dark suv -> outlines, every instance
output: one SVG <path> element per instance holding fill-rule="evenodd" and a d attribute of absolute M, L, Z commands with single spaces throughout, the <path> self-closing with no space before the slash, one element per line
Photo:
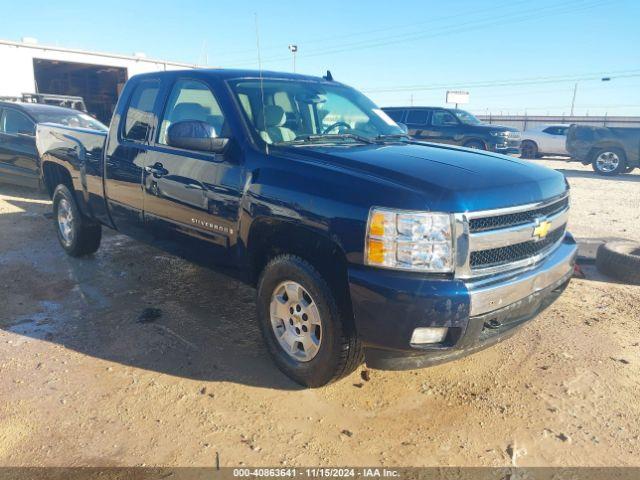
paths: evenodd
<path fill-rule="evenodd" d="M 473 115 L 463 110 L 434 107 L 387 107 L 382 109 L 394 120 L 406 124 L 410 134 L 413 138 L 431 142 L 457 145 L 472 148 L 492 151 L 505 154 L 520 154 L 521 134 L 517 129 L 505 126 L 483 123 Z"/>

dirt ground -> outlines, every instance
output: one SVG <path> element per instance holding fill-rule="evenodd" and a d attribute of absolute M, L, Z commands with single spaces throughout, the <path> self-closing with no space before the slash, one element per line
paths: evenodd
<path fill-rule="evenodd" d="M 619 284 L 586 267 L 587 279 L 574 279 L 565 294 L 547 311 L 506 342 L 462 360 L 430 369 L 402 372 L 371 371 L 368 382 L 360 377 L 364 367 L 343 381 L 322 389 L 302 390 L 280 373 L 269 359 L 254 322 L 253 289 L 109 231 L 98 254 L 85 260 L 66 257 L 56 241 L 51 220 L 44 217 L 51 207 L 45 196 L 0 184 L 0 466 L 53 466 L 214 465 L 216 452 L 222 466 L 337 465 L 431 466 L 436 465 L 477 466 L 591 466 L 640 465 L 640 288 Z M 617 236 L 640 240 L 640 174 L 609 179 L 594 176 L 587 167 L 555 161 L 542 161 L 565 172 L 573 188 L 571 228 L 578 238 Z M 153 305 L 161 310 L 160 318 L 140 320 L 143 311 Z"/>

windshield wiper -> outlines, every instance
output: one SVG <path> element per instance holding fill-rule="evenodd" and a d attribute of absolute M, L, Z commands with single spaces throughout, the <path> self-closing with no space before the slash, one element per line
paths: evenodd
<path fill-rule="evenodd" d="M 340 134 L 314 134 L 303 136 L 298 138 L 292 142 L 286 142 L 289 143 L 294 143 L 315 142 L 329 140 L 337 140 L 350 139 L 358 141 L 362 143 L 371 144 L 375 143 L 371 138 L 364 136 L 352 133 L 342 133 Z"/>
<path fill-rule="evenodd" d="M 412 138 L 407 134 L 402 133 L 398 134 L 381 134 L 376 136 L 375 139 L 378 140 L 399 140 L 404 139 L 409 140 Z"/>

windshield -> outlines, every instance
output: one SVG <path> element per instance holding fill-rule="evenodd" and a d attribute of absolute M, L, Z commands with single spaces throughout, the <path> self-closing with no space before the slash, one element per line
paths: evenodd
<path fill-rule="evenodd" d="M 469 125 L 477 125 L 483 123 L 479 119 L 470 113 L 466 111 L 462 110 L 453 110 L 454 113 L 459 120 L 463 123 Z"/>
<path fill-rule="evenodd" d="M 392 119 L 364 95 L 351 88 L 341 85 L 317 81 L 263 79 L 262 84 L 258 79 L 232 81 L 231 86 L 252 126 L 260 137 L 268 144 L 302 144 L 319 142 L 328 143 L 351 142 L 364 142 L 385 137 L 403 136 L 404 132 Z"/>
<path fill-rule="evenodd" d="M 77 127 L 105 131 L 109 129 L 106 126 L 97 120 L 86 114 L 81 112 L 77 112 L 60 110 L 61 111 L 45 111 L 34 113 L 34 115 L 38 123 L 53 123 L 71 127 Z"/>

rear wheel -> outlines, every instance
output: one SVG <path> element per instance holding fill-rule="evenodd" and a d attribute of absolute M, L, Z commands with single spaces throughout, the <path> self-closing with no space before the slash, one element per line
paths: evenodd
<path fill-rule="evenodd" d="M 601 149 L 595 152 L 593 156 L 592 166 L 595 172 L 601 175 L 609 176 L 624 173 L 627 167 L 625 154 L 622 150 L 615 148 L 608 148 L 606 149 Z"/>
<path fill-rule="evenodd" d="M 538 147 L 535 142 L 528 140 L 524 140 L 521 145 L 521 154 L 522 158 L 529 159 L 534 159 L 538 157 Z"/>
<path fill-rule="evenodd" d="M 72 193 L 67 186 L 61 184 L 55 188 L 53 196 L 53 215 L 55 227 L 60 244 L 67 254 L 76 257 L 87 255 L 94 253 L 99 247 L 101 239 L 101 225 L 93 222 L 81 215 L 75 199 Z"/>
<path fill-rule="evenodd" d="M 352 328 L 348 326 L 327 283 L 315 268 L 301 258 L 290 255 L 282 255 L 273 259 L 263 270 L 258 285 L 258 319 L 265 343 L 276 364 L 285 374 L 298 383 L 310 387 L 319 387 L 348 375 L 363 362 L 363 352 L 361 344 Z"/>

